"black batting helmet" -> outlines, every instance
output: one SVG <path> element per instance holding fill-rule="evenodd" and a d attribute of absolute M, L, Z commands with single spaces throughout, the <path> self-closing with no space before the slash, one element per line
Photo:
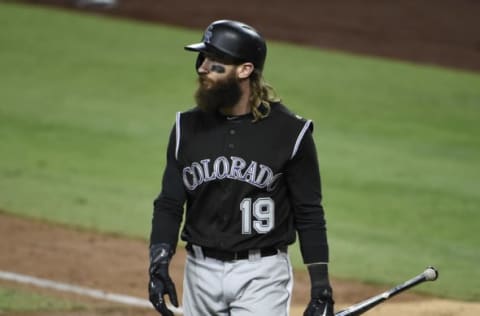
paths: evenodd
<path fill-rule="evenodd" d="M 204 32 L 201 42 L 185 46 L 185 50 L 200 52 L 196 65 L 197 69 L 203 61 L 203 54 L 210 54 L 224 60 L 229 60 L 234 63 L 251 62 L 255 68 L 262 70 L 264 65 L 267 50 L 264 38 L 252 27 L 241 22 L 230 20 L 219 20 L 210 24 Z"/>

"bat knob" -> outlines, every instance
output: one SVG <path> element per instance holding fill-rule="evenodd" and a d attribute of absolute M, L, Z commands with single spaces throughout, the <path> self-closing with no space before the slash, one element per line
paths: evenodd
<path fill-rule="evenodd" d="M 424 275 L 427 281 L 434 281 L 438 278 L 439 274 L 438 270 L 434 267 L 433 266 L 429 266 L 424 272 Z"/>

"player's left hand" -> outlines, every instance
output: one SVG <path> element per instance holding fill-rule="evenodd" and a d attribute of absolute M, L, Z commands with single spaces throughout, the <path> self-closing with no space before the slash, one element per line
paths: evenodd
<path fill-rule="evenodd" d="M 312 297 L 303 315 L 306 316 L 334 316 L 334 302 L 332 296 L 332 292 L 330 288 L 325 288 L 321 289 L 312 289 Z"/>
<path fill-rule="evenodd" d="M 160 244 L 158 245 L 152 245 L 150 252 L 150 267 L 149 271 L 150 277 L 148 291 L 149 289 L 149 300 L 158 312 L 163 316 L 174 316 L 173 312 L 166 307 L 165 296 L 168 295 L 172 304 L 176 307 L 179 307 L 175 286 L 169 275 L 168 270 L 170 260 L 173 254 L 170 245 L 164 244 Z"/>

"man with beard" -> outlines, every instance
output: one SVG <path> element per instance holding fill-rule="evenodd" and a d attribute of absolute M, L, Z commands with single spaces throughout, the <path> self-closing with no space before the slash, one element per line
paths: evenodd
<path fill-rule="evenodd" d="M 204 63 L 197 69 L 199 77 L 198 80 L 199 86 L 195 96 L 196 101 L 199 108 L 205 111 L 210 112 L 218 110 L 225 114 L 234 108 L 237 103 L 245 106 L 246 102 L 239 103 L 241 96 L 248 96 L 248 94 L 242 94 L 242 82 L 247 82 L 241 78 L 237 78 L 233 70 L 227 65 L 223 65 L 217 62 L 214 56 L 210 56 L 206 55 Z M 214 75 L 219 74 L 218 78 L 209 78 L 209 71 L 212 67 L 216 70 L 211 73 Z M 227 67 L 229 71 L 226 75 L 221 75 L 226 72 Z M 242 109 L 242 111 L 250 111 L 247 109 Z"/>
<path fill-rule="evenodd" d="M 287 249 L 298 237 L 303 260 L 307 266 L 311 281 L 311 299 L 305 311 L 306 316 L 333 316 L 332 290 L 328 275 L 328 249 L 318 161 L 312 133 L 313 123 L 293 114 L 276 97 L 273 89 L 264 81 L 262 73 L 267 49 L 263 37 L 252 27 L 238 21 L 220 20 L 209 24 L 200 43 L 189 45 L 184 48 L 198 53 L 195 67 L 198 74 L 198 88 L 195 94 L 196 108 L 177 114 L 167 150 L 167 162 L 164 172 L 161 192 L 155 200 L 150 241 L 149 298 L 160 315 L 174 315 L 165 303 L 166 295 L 174 306 L 179 306 L 175 286 L 169 275 L 169 264 L 177 246 L 179 230 L 184 218 L 181 239 L 186 242 L 187 256 L 184 276 L 183 311 L 188 316 L 220 315 L 225 316 L 277 316 L 288 315 L 293 283 L 292 269 Z"/>

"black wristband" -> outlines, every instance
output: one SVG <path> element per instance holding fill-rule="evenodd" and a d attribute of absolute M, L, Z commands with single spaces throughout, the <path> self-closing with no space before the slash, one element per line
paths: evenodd
<path fill-rule="evenodd" d="M 174 250 L 173 250 L 171 245 L 166 243 L 160 243 L 158 244 L 152 244 L 150 247 L 150 263 L 153 264 L 168 264 L 174 253 Z"/>
<path fill-rule="evenodd" d="M 328 264 L 324 263 L 318 264 L 312 264 L 307 266 L 310 277 L 311 283 L 311 297 L 314 298 L 328 297 L 331 298 L 332 296 L 332 289 L 329 281 L 328 270 Z"/>

